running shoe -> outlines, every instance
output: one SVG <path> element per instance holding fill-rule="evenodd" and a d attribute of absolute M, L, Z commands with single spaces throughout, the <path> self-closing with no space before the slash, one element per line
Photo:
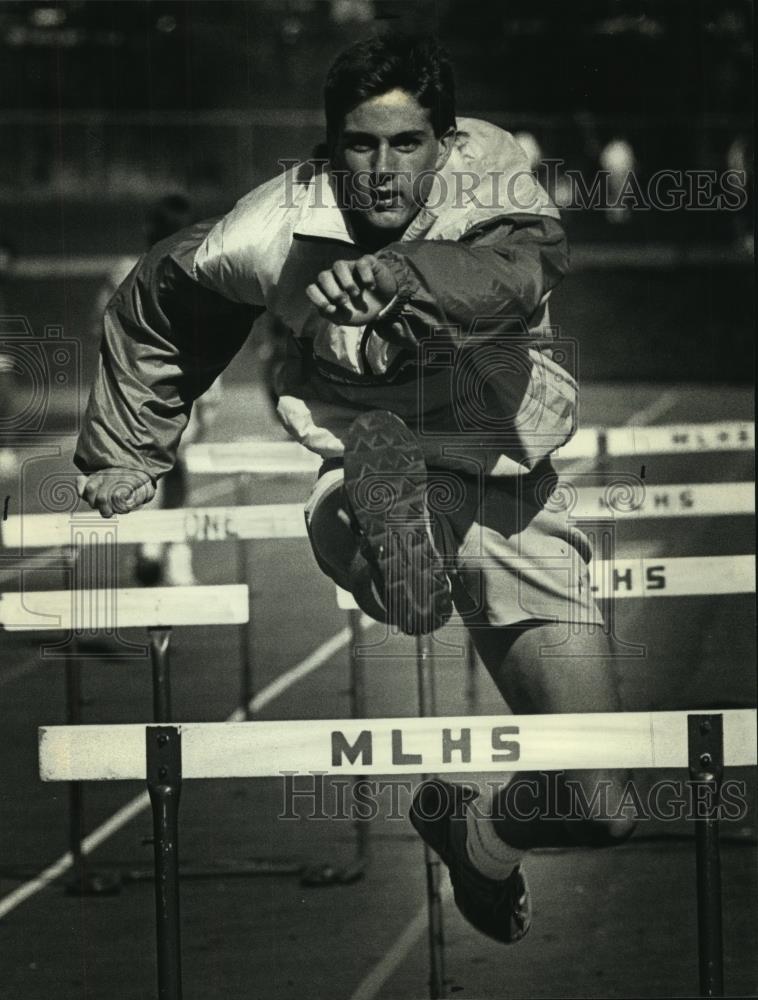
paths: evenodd
<path fill-rule="evenodd" d="M 480 932 L 503 944 L 515 943 L 526 935 L 531 925 L 531 896 L 521 864 L 516 864 L 505 880 L 495 880 L 484 876 L 470 861 L 466 847 L 467 831 L 464 805 L 474 797 L 470 790 L 435 779 L 423 782 L 415 794 L 410 812 L 411 823 L 422 838 L 439 856 L 448 868 L 457 907 L 466 920 Z"/>
<path fill-rule="evenodd" d="M 423 454 L 415 436 L 400 418 L 388 411 L 370 411 L 357 418 L 351 425 L 345 442 L 344 481 L 347 509 L 360 540 L 360 550 L 370 567 L 378 595 L 387 612 L 388 620 L 409 635 L 427 634 L 444 625 L 452 614 L 451 588 L 440 553 L 436 549 L 425 499 L 427 472 Z"/>

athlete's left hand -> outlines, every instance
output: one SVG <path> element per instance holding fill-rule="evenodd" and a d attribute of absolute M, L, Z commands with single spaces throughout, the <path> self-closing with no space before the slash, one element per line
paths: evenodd
<path fill-rule="evenodd" d="M 370 254 L 354 260 L 341 260 L 334 263 L 330 269 L 320 272 L 316 281 L 306 288 L 306 294 L 322 316 L 337 324 L 351 326 L 362 326 L 376 320 L 383 309 L 391 303 L 397 292 L 397 283 L 392 272 L 382 260 Z"/>

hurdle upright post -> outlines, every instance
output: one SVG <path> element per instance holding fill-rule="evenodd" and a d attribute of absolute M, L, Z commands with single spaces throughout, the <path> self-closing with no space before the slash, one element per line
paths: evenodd
<path fill-rule="evenodd" d="M 182 991 L 179 898 L 178 843 L 178 810 L 182 778 L 181 729 L 177 726 L 154 726 L 146 728 L 146 775 L 153 816 L 154 844 L 158 1000 L 182 1000 Z"/>
<path fill-rule="evenodd" d="M 153 688 L 153 713 L 155 722 L 169 722 L 172 718 L 170 672 L 170 649 L 171 627 L 149 627 L 149 633 Z"/>
<path fill-rule="evenodd" d="M 365 680 L 363 658 L 359 650 L 363 640 L 363 629 L 360 610 L 351 608 L 348 612 L 350 635 L 350 692 L 351 712 L 352 718 L 366 718 L 366 709 Z M 369 849 L 369 822 L 358 817 L 354 821 L 356 841 L 356 865 L 358 869 L 363 869 L 368 861 Z M 364 777 L 356 776 L 353 781 L 354 793 L 365 781 Z"/>
<path fill-rule="evenodd" d="M 117 894 L 120 890 L 121 880 L 117 873 L 92 871 L 87 864 L 83 847 L 84 833 L 84 786 L 82 782 L 74 781 L 68 783 L 69 810 L 68 819 L 68 840 L 72 863 L 71 876 L 66 883 L 65 890 L 69 896 Z M 77 726 L 82 724 L 82 662 L 76 655 L 77 644 L 75 639 L 73 649 L 66 650 L 64 663 L 66 714 L 68 724 Z"/>
<path fill-rule="evenodd" d="M 72 894 L 81 894 L 85 892 L 87 876 L 82 848 L 83 830 L 83 786 L 81 782 L 70 782 L 68 786 L 69 798 L 69 848 L 72 859 L 72 877 L 66 891 Z M 65 658 L 65 671 L 66 715 L 67 723 L 71 725 L 81 725 L 81 662 L 67 651 Z"/>
<path fill-rule="evenodd" d="M 440 891 L 441 879 L 441 863 L 429 846 L 425 842 L 424 849 L 428 913 L 428 933 L 430 966 L 429 989 L 430 1000 L 440 1000 L 447 997 L 445 967 L 445 946 L 441 895 Z M 419 715 L 423 717 L 436 714 L 436 695 L 433 657 L 430 637 L 426 635 L 417 635 L 416 642 L 417 683 Z"/>
<path fill-rule="evenodd" d="M 252 720 L 251 705 L 255 692 L 252 651 L 253 632 L 252 613 L 252 588 L 250 594 L 250 613 L 246 622 L 240 626 L 240 706 L 244 720 Z M 251 587 L 250 580 L 248 543 L 240 538 L 236 544 L 239 582 Z M 251 475 L 243 474 L 237 479 L 236 494 L 237 503 L 242 506 L 251 503 Z"/>
<path fill-rule="evenodd" d="M 467 630 L 466 643 L 466 664 L 467 668 L 466 673 L 466 698 L 469 709 L 473 712 L 476 708 L 478 704 L 478 655 L 471 634 Z"/>
<path fill-rule="evenodd" d="M 720 794 L 723 771 L 723 716 L 718 714 L 688 715 L 688 759 L 690 776 L 697 790 L 703 789 L 705 794 L 696 796 L 698 812 L 694 821 L 696 830 L 697 901 L 698 924 L 699 985 L 701 997 L 720 997 L 724 996 L 721 874 L 719 836 L 719 822 Z"/>

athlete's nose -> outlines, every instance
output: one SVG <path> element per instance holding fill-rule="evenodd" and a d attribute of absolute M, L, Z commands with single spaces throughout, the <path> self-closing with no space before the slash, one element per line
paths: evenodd
<path fill-rule="evenodd" d="M 394 157 L 393 152 L 389 144 L 382 143 L 377 149 L 373 165 L 374 181 L 377 185 L 390 178 L 392 174 L 394 166 Z"/>

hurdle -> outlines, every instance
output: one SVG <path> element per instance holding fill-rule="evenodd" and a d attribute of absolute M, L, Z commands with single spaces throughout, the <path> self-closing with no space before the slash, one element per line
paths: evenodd
<path fill-rule="evenodd" d="M 16 515 L 9 517 L 2 527 L 2 544 L 23 551 L 49 547 L 74 549 L 78 552 L 97 547 L 135 545 L 153 542 L 211 542 L 230 541 L 241 543 L 264 539 L 306 538 L 302 504 L 272 504 L 253 506 L 166 509 L 145 509 L 106 520 L 91 511 Z M 243 874 L 301 874 L 304 885 L 350 884 L 363 876 L 368 860 L 368 829 L 365 823 L 355 820 L 355 859 L 346 869 L 340 870 L 327 863 L 313 864 L 303 871 L 302 866 L 285 860 L 267 863 L 250 861 Z M 154 722 L 170 721 L 170 677 L 169 672 L 170 630 L 149 627 L 150 647 L 153 662 Z M 349 611 L 348 618 L 352 639 L 350 651 L 350 688 L 351 710 L 357 717 L 366 713 L 360 659 L 356 652 L 363 633 L 362 616 L 358 611 Z M 249 608 L 238 620 L 241 632 L 243 718 L 250 718 L 253 695 L 251 681 L 250 636 L 247 632 L 251 617 L 248 583 L 236 585 L 243 588 Z M 67 696 L 70 723 L 80 722 L 80 667 L 75 656 L 66 658 Z M 161 595 L 164 605 L 168 594 L 176 594 L 171 614 L 180 614 L 182 593 L 189 593 L 188 609 L 194 608 L 193 597 L 215 588 L 191 587 L 187 588 L 146 588 L 145 594 Z M 242 579 L 249 580 L 246 544 L 236 544 L 243 568 Z M 189 611 L 186 620 L 174 624 L 205 624 Z M 121 602 L 144 592 L 119 590 Z M 127 626 L 119 603 L 118 626 Z M 49 607 L 54 615 L 62 599 L 56 598 L 56 603 Z M 95 560 L 96 573 L 101 561 Z"/>
<path fill-rule="evenodd" d="M 271 504 L 228 507 L 141 510 L 105 521 L 91 512 L 15 515 L 6 521 L 3 532 L 3 544 L 24 550 L 28 548 L 76 546 L 78 550 L 98 545 L 135 545 L 158 540 L 165 542 L 201 542 L 230 540 L 241 543 L 263 539 L 301 538 L 307 536 L 302 504 Z M 311 865 L 300 873 L 303 885 L 349 884 L 364 876 L 369 857 L 369 826 L 357 817 L 354 822 L 355 838 L 355 858 L 346 869 L 340 870 L 327 863 Z M 167 630 L 150 629 L 150 640 L 154 666 L 155 722 L 170 722 L 169 650 L 170 635 Z M 366 712 L 363 667 L 360 651 L 363 629 L 360 610 L 353 604 L 347 611 L 352 640 L 350 647 L 350 693 L 351 715 L 361 718 Z M 419 637 L 417 656 L 419 706 L 421 713 L 434 712 L 433 664 L 428 642 Z M 69 722 L 80 724 L 79 664 L 67 659 L 67 672 L 77 679 L 68 686 Z M 250 662 L 243 654 L 243 696 L 252 699 L 252 691 L 245 685 L 250 676 Z M 237 551 L 243 554 L 244 580 L 249 578 L 246 545 L 240 544 Z M 310 456 L 299 447 L 289 467 L 303 466 L 302 455 Z M 428 871 L 437 884 L 436 861 L 430 857 Z M 291 874 L 295 867 L 285 863 L 277 868 L 280 874 Z M 435 903 L 436 922 L 441 940 L 441 908 Z M 194 591 L 209 588 L 163 588 L 169 592 Z M 243 491 L 249 489 L 250 478 L 244 473 L 241 480 Z M 60 601 L 63 590 L 49 607 L 53 614 Z M 263 469 L 274 468 L 273 459 L 267 462 L 265 448 Z M 249 700 L 244 700 L 245 717 L 249 718 Z M 147 589 L 145 594 L 159 594 L 159 589 Z M 124 626 L 128 623 L 119 615 L 119 624 Z M 440 973 L 437 978 L 442 984 L 445 975 Z M 249 622 L 249 613 L 239 621 Z M 249 641 L 242 644 L 249 650 Z"/>
<path fill-rule="evenodd" d="M 197 723 L 166 725 L 56 726 L 39 729 L 39 764 L 42 781 L 110 781 L 139 779 L 147 782 L 153 809 L 157 961 L 159 1000 L 180 1000 L 182 994 L 179 922 L 178 809 L 183 782 L 191 779 L 277 777 L 283 772 L 304 773 L 397 775 L 418 773 L 420 767 L 434 773 L 588 769 L 687 769 L 692 780 L 705 790 L 709 808 L 691 819 L 696 831 L 696 866 L 698 909 L 698 961 L 700 996 L 723 996 L 723 959 L 718 811 L 723 768 L 756 765 L 756 710 L 716 710 L 531 716 L 436 717 L 237 723 Z M 412 762 L 405 756 L 413 748 Z"/>
<path fill-rule="evenodd" d="M 250 586 L 246 542 L 259 539 L 304 537 L 306 533 L 301 506 L 293 505 L 262 505 L 256 508 L 146 509 L 105 521 L 90 511 L 58 513 L 16 515 L 9 517 L 2 527 L 3 546 L 26 550 L 44 547 L 72 547 L 76 550 L 97 546 L 182 542 L 218 541 L 231 540 L 236 543 L 240 584 Z M 245 718 L 250 718 L 250 703 L 253 697 L 251 650 L 252 638 L 252 616 L 250 612 L 240 627 L 241 684 L 240 693 L 240 708 Z"/>
<path fill-rule="evenodd" d="M 245 585 L 219 586 L 107 590 L 71 590 L 8 592 L 0 594 L 0 626 L 7 631 L 65 631 L 75 638 L 102 632 L 113 636 L 117 620 L 119 627 L 148 628 L 152 673 L 154 722 L 171 722 L 171 697 L 169 649 L 172 626 L 238 624 L 248 614 L 248 594 Z M 103 894 L 117 892 L 121 880 L 114 876 L 88 871 L 82 847 L 84 836 L 84 792 L 80 783 L 73 782 L 69 788 L 68 842 L 72 860 L 72 878 L 67 890 L 74 894 Z M 65 666 L 66 710 L 69 725 L 81 725 L 81 663 L 71 646 L 64 646 L 62 656 Z"/>

